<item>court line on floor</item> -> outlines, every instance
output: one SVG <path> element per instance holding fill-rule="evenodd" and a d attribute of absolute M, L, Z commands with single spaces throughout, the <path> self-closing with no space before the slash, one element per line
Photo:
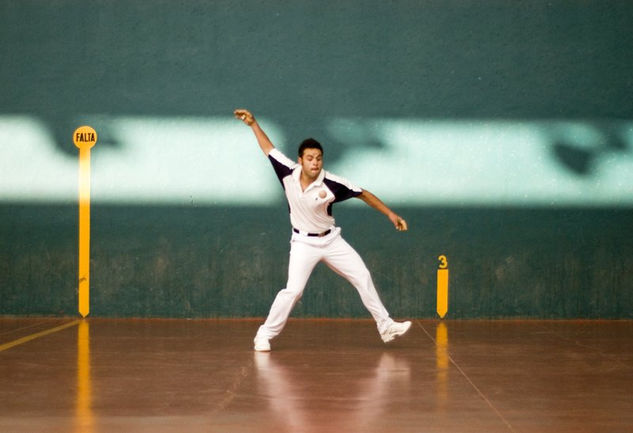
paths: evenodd
<path fill-rule="evenodd" d="M 0 345 L 0 352 L 7 350 L 11 348 L 28 342 L 41 337 L 51 334 L 81 323 L 81 319 L 78 319 L 71 322 L 61 325 L 42 331 L 32 334 L 4 344 Z"/>
<path fill-rule="evenodd" d="M 450 361 L 460 373 L 479 395 L 509 429 L 511 432 L 516 433 L 516 431 L 508 421 L 477 386 L 475 384 L 453 358 L 450 353 L 447 353 L 448 358 Z M 415 322 L 431 340 L 437 347 L 437 341 L 432 336 L 424 327 L 419 320 Z"/>
<path fill-rule="evenodd" d="M 26 329 L 36 327 L 46 322 L 45 320 L 40 320 L 27 325 L 12 329 L 10 329 L 0 332 L 0 336 L 4 336 L 8 334 L 14 333 L 26 330 Z"/>

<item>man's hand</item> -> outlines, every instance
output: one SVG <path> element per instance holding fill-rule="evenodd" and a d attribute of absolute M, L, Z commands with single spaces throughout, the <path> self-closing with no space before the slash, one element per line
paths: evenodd
<path fill-rule="evenodd" d="M 233 111 L 236 118 L 243 121 L 246 125 L 251 126 L 255 121 L 254 116 L 248 110 L 244 109 L 237 109 Z"/>
<path fill-rule="evenodd" d="M 408 230 L 408 226 L 405 220 L 403 219 L 399 216 L 395 214 L 391 215 L 390 214 L 390 219 L 394 225 L 397 231 L 406 231 Z"/>

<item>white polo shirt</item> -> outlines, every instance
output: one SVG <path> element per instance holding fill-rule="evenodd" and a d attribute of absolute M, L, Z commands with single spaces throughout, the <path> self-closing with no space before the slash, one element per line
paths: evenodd
<path fill-rule="evenodd" d="M 335 226 L 335 220 L 332 214 L 332 204 L 342 201 L 358 196 L 362 193 L 362 189 L 352 184 L 345 179 L 332 174 L 322 169 L 317 179 L 303 191 L 300 182 L 301 166 L 287 157 L 275 147 L 268 156 L 279 179 L 284 189 L 289 206 L 290 218 L 293 228 L 306 233 L 322 233 Z"/>

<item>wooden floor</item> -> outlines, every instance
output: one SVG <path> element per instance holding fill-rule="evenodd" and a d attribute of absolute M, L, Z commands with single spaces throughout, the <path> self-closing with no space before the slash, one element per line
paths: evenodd
<path fill-rule="evenodd" d="M 0 318 L 0 432 L 153 432 L 368 432 L 411 433 L 442 432 L 468 433 L 521 432 L 633 432 L 633 321 L 415 321 L 410 333 L 388 346 L 382 343 L 371 320 L 291 320 L 281 336 L 273 342 L 272 353 L 253 353 L 252 339 L 260 321 L 252 320 L 198 320 L 30 319 Z"/>

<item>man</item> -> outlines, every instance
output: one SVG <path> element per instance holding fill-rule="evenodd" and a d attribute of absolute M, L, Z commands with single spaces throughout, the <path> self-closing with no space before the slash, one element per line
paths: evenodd
<path fill-rule="evenodd" d="M 292 234 L 287 286 L 278 292 L 265 322 L 259 329 L 254 340 L 254 351 L 271 351 L 270 341 L 281 333 L 294 306 L 301 297 L 310 274 L 319 261 L 323 261 L 333 270 L 347 279 L 357 289 L 364 305 L 375 320 L 382 340 L 386 343 L 406 333 L 412 322 L 395 322 L 384 307 L 375 288 L 370 274 L 359 254 L 343 239 L 332 215 L 333 204 L 356 196 L 387 216 L 398 231 L 407 231 L 407 223 L 370 192 L 356 187 L 344 179 L 322 169 L 323 148 L 315 139 L 305 139 L 298 149 L 298 164 L 292 161 L 276 149 L 250 112 L 244 109 L 236 109 L 233 114 L 252 129 L 261 149 L 269 159 L 284 189 L 288 203 L 293 230 Z"/>

